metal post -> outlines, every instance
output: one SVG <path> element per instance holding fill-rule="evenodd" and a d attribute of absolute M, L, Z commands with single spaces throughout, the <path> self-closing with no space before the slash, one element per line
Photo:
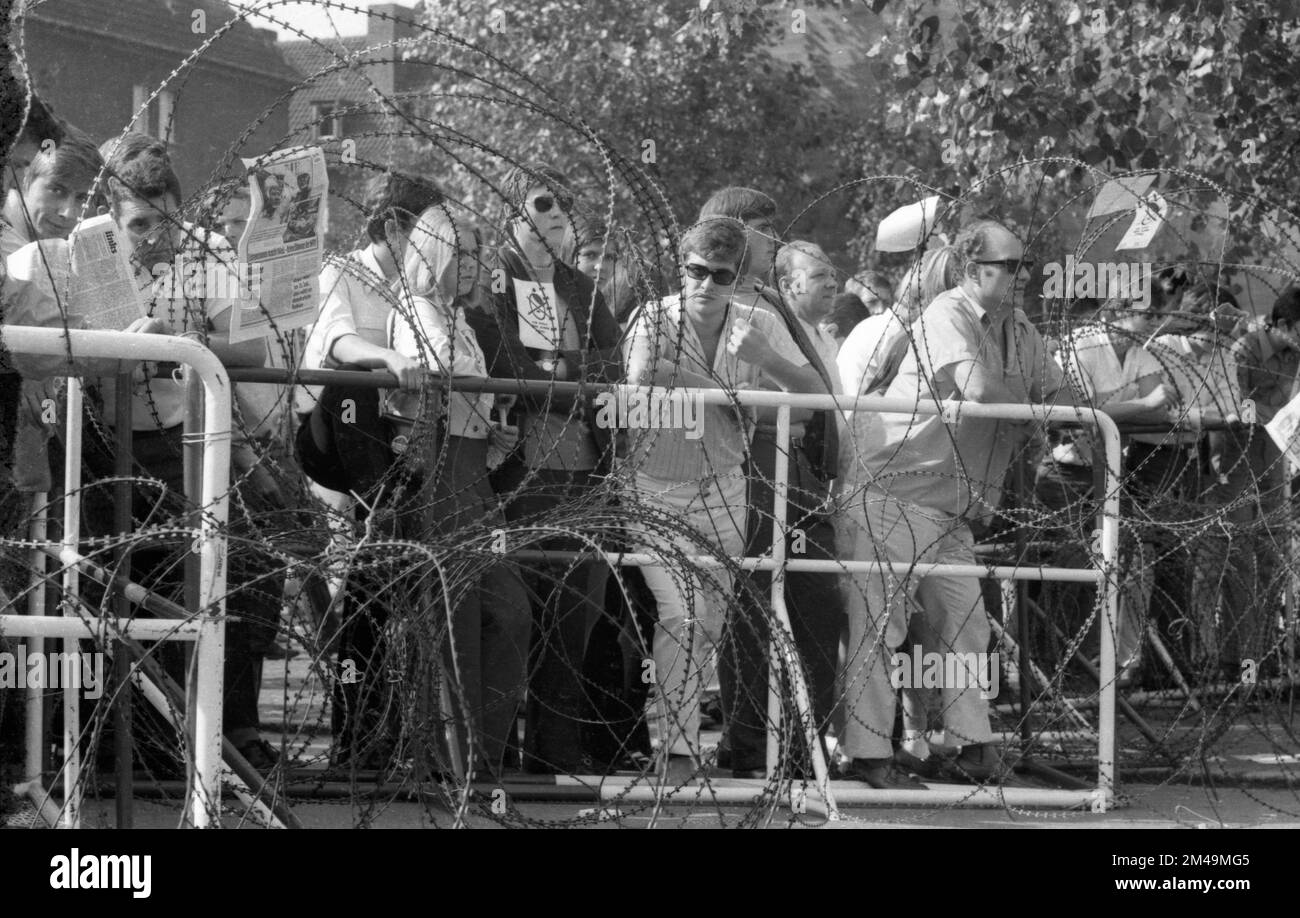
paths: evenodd
<path fill-rule="evenodd" d="M 113 530 L 120 539 L 112 554 L 119 571 L 130 577 L 130 546 L 128 537 L 133 530 L 132 491 L 129 479 L 132 474 L 132 406 L 133 378 L 129 371 L 117 375 L 115 406 L 115 437 L 116 441 Z M 132 694 L 128 678 L 132 657 L 125 644 L 118 639 L 113 646 L 113 706 L 115 777 L 115 814 L 118 828 L 133 828 L 133 745 L 131 712 Z M 114 605 L 115 613 L 120 619 L 131 615 L 131 602 L 122 591 L 117 591 Z"/>
<path fill-rule="evenodd" d="M 79 678 L 74 680 L 73 661 L 78 661 L 79 640 L 66 637 L 63 642 L 64 658 L 63 688 L 64 790 L 63 827 L 80 828 L 80 699 L 72 683 L 80 684 Z M 83 395 L 81 381 L 75 377 L 69 377 L 67 387 L 67 436 L 65 458 L 63 544 L 66 549 L 77 550 L 79 541 Z M 76 600 L 79 588 L 79 571 L 74 565 L 64 568 L 62 583 L 63 616 L 76 616 Z"/>
<path fill-rule="evenodd" d="M 25 760 L 24 783 L 31 789 L 42 787 L 44 748 L 44 687 L 29 685 L 26 692 L 27 700 L 25 724 Z M 32 585 L 28 600 L 27 614 L 33 616 L 45 616 L 46 594 L 45 582 L 46 570 L 46 554 L 38 548 L 33 548 L 30 558 Z M 34 494 L 30 535 L 33 542 L 40 543 L 48 539 L 48 494 L 43 492 Z M 44 654 L 44 637 L 34 636 L 27 639 L 28 646 L 33 654 Z"/>
<path fill-rule="evenodd" d="M 1101 546 L 1103 561 L 1102 575 L 1097 584 L 1102 596 L 1102 619 L 1100 631 L 1100 692 L 1097 797 L 1094 802 L 1094 811 L 1105 812 L 1113 802 L 1115 791 L 1115 715 L 1116 697 L 1115 674 L 1115 637 L 1119 611 L 1118 554 L 1120 512 L 1119 493 L 1122 464 L 1119 434 L 1114 421 L 1101 412 L 1093 412 L 1105 445 L 1104 493 Z"/>
<path fill-rule="evenodd" d="M 776 564 L 772 580 L 772 602 L 775 619 L 790 641 L 775 642 L 776 630 L 772 630 L 774 650 L 779 649 L 813 764 L 814 775 L 830 821 L 839 819 L 838 811 L 830 789 L 829 774 L 799 657 L 793 642 L 793 634 L 784 596 L 784 581 L 786 558 L 786 529 L 790 434 L 790 404 L 780 404 L 777 411 L 774 522 L 773 559 Z M 769 723 L 769 749 L 775 724 Z"/>
<path fill-rule="evenodd" d="M 198 694 L 196 717 L 196 778 L 191 802 L 193 823 L 200 828 L 210 826 L 219 811 L 222 737 L 221 733 L 225 623 L 226 559 L 224 532 L 228 516 L 230 449 L 231 391 L 229 378 L 216 356 L 200 344 L 173 336 L 90 330 L 6 326 L 7 346 L 11 352 L 134 360 L 169 360 L 183 362 L 194 368 L 204 380 L 205 391 L 203 432 L 208 454 L 203 468 L 200 527 L 197 535 L 201 557 L 199 585 Z M 79 383 L 73 378 L 69 383 L 67 464 L 65 506 L 64 550 L 75 552 L 78 536 L 82 396 Z M 74 604 L 78 565 L 69 565 L 64 575 L 65 615 Z M 74 793 L 65 805 L 65 821 L 75 823 L 79 810 Z M 74 773 L 80 770 L 74 747 L 68 765 Z M 76 781 L 65 781 L 65 786 L 76 787 Z"/>
<path fill-rule="evenodd" d="M 192 817 L 196 827 L 220 826 L 225 638 L 226 570 L 224 531 L 228 514 L 232 390 L 223 376 L 224 388 L 218 389 L 213 379 L 205 379 L 206 393 L 199 391 L 193 370 L 186 368 L 186 407 L 187 455 L 198 458 L 187 465 L 187 486 L 201 482 L 195 515 L 200 557 L 194 611 L 200 616 L 201 630 L 196 649 L 198 674 L 194 718 L 195 775 Z M 218 448 L 205 452 L 206 446 L 214 441 Z M 204 412 L 201 427 L 197 416 L 201 406 Z"/>
<path fill-rule="evenodd" d="M 1029 648 L 1029 632 L 1030 624 L 1025 581 L 1016 581 L 1014 588 L 1014 611 L 1016 616 L 1019 645 L 1020 704 L 1022 753 L 1027 755 L 1032 741 L 1032 731 L 1029 717 L 1032 695 L 1029 677 L 1032 666 Z M 1027 494 L 1024 458 L 1016 458 L 1014 475 L 1017 498 L 1023 500 Z M 1027 537 L 1023 525 L 1016 529 L 1016 564 L 1022 563 L 1026 551 Z M 1004 610 L 1004 621 L 1009 621 L 1008 610 Z M 1044 683 L 1044 688 L 1048 687 L 1049 683 Z"/>

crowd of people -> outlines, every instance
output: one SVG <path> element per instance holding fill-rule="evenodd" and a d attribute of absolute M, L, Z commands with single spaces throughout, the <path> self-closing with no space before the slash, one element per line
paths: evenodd
<path fill-rule="evenodd" d="M 788 674 L 771 671 L 771 643 L 790 640 L 822 740 L 834 739 L 837 776 L 880 788 L 920 786 L 919 780 L 1011 781 L 990 720 L 988 692 L 972 672 L 928 689 L 897 684 L 897 652 L 940 653 L 970 669 L 996 645 L 979 579 L 945 572 L 916 573 L 915 563 L 976 564 L 976 543 L 998 518 L 1013 461 L 1036 459 L 1034 487 L 1014 499 L 1035 509 L 1054 564 L 1089 564 L 1099 501 L 1090 412 L 1149 427 L 1127 445 L 1117 644 L 1122 684 L 1139 679 L 1148 633 L 1174 620 L 1191 622 L 1188 652 L 1235 678 L 1244 660 L 1276 663 L 1284 561 L 1282 456 L 1260 426 L 1291 400 L 1300 354 L 1300 290 L 1284 289 L 1264 322 L 1249 323 L 1227 288 L 1169 269 L 1147 297 L 1121 291 L 1046 337 L 1022 307 L 1032 263 L 1013 227 L 990 216 L 971 217 L 948 238 L 927 232 L 901 277 L 875 270 L 845 279 L 815 241 L 779 238 L 777 204 L 762 190 L 732 186 L 712 193 L 678 239 L 674 283 L 658 291 L 640 272 L 629 235 L 589 215 L 564 174 L 538 162 L 511 168 L 500 184 L 504 215 L 499 239 L 432 181 L 388 171 L 372 179 L 357 249 L 328 256 L 320 277 L 320 309 L 292 360 L 297 368 L 387 372 L 395 388 L 348 381 L 293 388 L 292 448 L 275 467 L 302 469 L 307 491 L 272 473 L 257 444 L 236 433 L 232 473 L 247 513 L 231 514 L 225 735 L 255 767 L 275 768 L 281 753 L 258 732 L 257 690 L 284 600 L 284 565 L 237 521 L 297 506 L 330 521 L 318 565 L 329 585 L 319 650 L 332 675 L 333 766 L 361 770 L 412 760 L 427 774 L 596 773 L 617 768 L 652 769 L 677 782 L 720 768 L 742 778 L 768 774 L 769 684 L 788 696 Z M 3 322 L 19 326 L 73 323 L 42 271 L 82 216 L 111 213 L 131 247 L 148 313 L 125 330 L 196 338 L 231 368 L 264 365 L 268 342 L 230 342 L 230 299 L 160 295 L 151 270 L 184 252 L 197 261 L 232 262 L 249 199 L 236 182 L 189 212 L 166 146 L 140 133 L 95 143 L 37 107 L 5 170 Z M 9 492 L 51 492 L 62 457 L 49 447 L 56 378 L 74 372 L 89 383 L 87 474 L 111 479 L 116 448 L 111 426 L 129 422 L 137 476 L 133 514 L 138 527 L 184 516 L 183 388 L 171 375 L 136 369 L 129 419 L 114 415 L 116 363 L 11 355 L 0 393 Z M 677 393 L 695 389 L 873 396 L 947 406 L 942 412 L 792 409 L 785 479 L 778 478 L 777 409 L 707 402 L 692 427 L 602 421 L 592 394 L 612 382 Z M 790 634 L 775 625 L 771 572 L 689 560 L 770 556 L 778 493 L 786 496 L 786 558 L 882 563 L 876 572 L 786 571 L 783 579 Z M 184 545 L 155 540 L 131 552 L 130 576 L 160 595 L 181 599 Z M 1075 405 L 1080 423 L 1051 428 L 961 413 L 961 404 Z M 107 490 L 87 491 L 86 537 L 116 535 Z M 439 564 L 397 550 L 358 561 L 374 542 L 452 546 Z M 455 376 L 531 381 L 514 396 L 453 387 Z M 582 520 L 616 506 L 627 523 L 615 537 L 583 531 Z M 415 699 L 379 673 L 416 666 L 428 677 Z M 595 549 L 649 552 L 661 563 L 621 567 Z M 1188 539 L 1210 504 L 1229 525 Z M 723 739 L 715 751 L 701 745 L 702 722 L 720 718 Z M 529 534 L 528 553 L 474 539 Z M 800 756 L 787 730 L 782 760 Z"/>

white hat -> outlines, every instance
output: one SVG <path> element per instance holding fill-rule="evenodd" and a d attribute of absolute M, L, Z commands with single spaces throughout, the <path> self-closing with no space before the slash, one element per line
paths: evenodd
<path fill-rule="evenodd" d="M 878 228 L 875 247 L 879 252 L 905 252 L 919 248 L 926 243 L 934 228 L 940 198 L 936 195 L 897 209 L 882 220 Z"/>

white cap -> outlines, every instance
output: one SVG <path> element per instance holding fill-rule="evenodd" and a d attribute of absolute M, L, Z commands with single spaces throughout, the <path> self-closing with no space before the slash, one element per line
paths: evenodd
<path fill-rule="evenodd" d="M 905 252 L 919 248 L 926 243 L 934 228 L 940 198 L 936 195 L 897 209 L 881 221 L 878 228 L 875 247 L 879 252 Z"/>

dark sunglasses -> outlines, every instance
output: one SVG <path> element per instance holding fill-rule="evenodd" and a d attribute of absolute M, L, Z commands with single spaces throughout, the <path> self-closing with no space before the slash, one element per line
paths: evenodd
<path fill-rule="evenodd" d="M 533 199 L 532 204 L 537 213 L 541 214 L 548 213 L 556 205 L 557 201 L 561 210 L 567 212 L 570 210 L 573 202 L 571 198 L 546 195 L 540 195 Z"/>
<path fill-rule="evenodd" d="M 1033 259 L 1021 258 L 1023 259 L 983 260 L 978 260 L 976 264 L 1001 266 L 1012 275 L 1018 274 L 1022 269 L 1026 271 L 1032 271 L 1034 264 Z"/>
<path fill-rule="evenodd" d="M 703 265 L 688 262 L 684 267 L 685 273 L 694 280 L 701 282 L 711 277 L 715 285 L 724 287 L 732 285 L 737 277 L 736 272 L 728 269 L 711 270 Z"/>

